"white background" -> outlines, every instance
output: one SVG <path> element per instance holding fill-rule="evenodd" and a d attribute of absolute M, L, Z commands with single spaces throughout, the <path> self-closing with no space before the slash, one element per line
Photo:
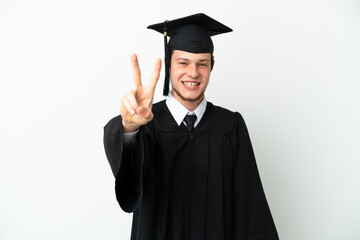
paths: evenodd
<path fill-rule="evenodd" d="M 150 76 L 155 58 L 163 56 L 163 39 L 160 34 L 146 29 L 147 25 L 196 13 L 203 12 L 231 27 L 235 32 L 214 37 L 216 63 L 207 92 L 207 100 L 243 114 L 248 125 L 264 187 L 281 240 L 360 240 L 360 149 L 360 96 L 360 1 L 307 0 L 297 1 L 266 0 L 246 1 L 166 1 L 160 0 L 123 2 L 119 1 L 71 0 L 56 1 L 40 0 L 0 0 L 0 236 L 0 240 L 25 239 L 47 240 L 68 239 L 130 239 L 131 215 L 122 212 L 115 199 L 113 177 L 105 156 L 102 143 L 102 128 L 110 118 L 118 114 L 120 98 L 125 91 L 133 87 L 129 57 L 132 52 L 138 53 L 144 81 Z M 156 92 L 156 101 L 163 99 L 161 95 L 163 71 Z"/>

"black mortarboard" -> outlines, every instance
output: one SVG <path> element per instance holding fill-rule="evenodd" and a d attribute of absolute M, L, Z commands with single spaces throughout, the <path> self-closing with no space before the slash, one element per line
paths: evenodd
<path fill-rule="evenodd" d="M 165 80 L 163 94 L 167 97 L 169 90 L 169 79 L 170 57 L 169 55 L 172 50 L 180 50 L 193 53 L 209 53 L 213 54 L 214 48 L 211 38 L 211 36 L 223 33 L 231 32 L 233 30 L 228 27 L 202 13 L 189 16 L 148 26 L 147 29 L 152 29 L 160 33 L 164 34 L 165 54 Z M 168 35 L 170 38 L 169 42 L 166 40 Z"/>

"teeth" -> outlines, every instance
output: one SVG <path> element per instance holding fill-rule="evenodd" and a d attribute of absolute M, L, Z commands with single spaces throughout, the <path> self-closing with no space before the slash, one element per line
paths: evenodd
<path fill-rule="evenodd" d="M 183 82 L 185 86 L 192 87 L 199 85 L 199 83 L 191 82 Z"/>

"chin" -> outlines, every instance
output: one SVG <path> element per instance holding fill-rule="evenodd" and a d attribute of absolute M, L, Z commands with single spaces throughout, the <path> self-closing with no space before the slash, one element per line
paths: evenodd
<path fill-rule="evenodd" d="M 196 95 L 194 94 L 183 94 L 178 91 L 175 89 L 173 89 L 175 93 L 182 101 L 193 102 L 199 101 L 199 100 L 203 98 L 204 94 L 204 92 L 202 92 Z"/>

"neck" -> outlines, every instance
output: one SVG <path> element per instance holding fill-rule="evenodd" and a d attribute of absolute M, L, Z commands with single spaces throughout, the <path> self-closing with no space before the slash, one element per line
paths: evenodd
<path fill-rule="evenodd" d="M 200 104 L 204 98 L 204 93 L 200 94 L 197 98 L 193 99 L 189 99 L 185 98 L 179 94 L 177 94 L 176 90 L 172 89 L 171 93 L 174 98 L 178 101 L 185 107 L 190 111 L 192 111 L 193 112 Z"/>
<path fill-rule="evenodd" d="M 202 97 L 202 99 L 195 103 L 196 102 L 179 102 L 184 106 L 188 109 L 188 110 L 192 112 L 195 111 L 195 110 L 199 105 L 203 99 Z"/>

